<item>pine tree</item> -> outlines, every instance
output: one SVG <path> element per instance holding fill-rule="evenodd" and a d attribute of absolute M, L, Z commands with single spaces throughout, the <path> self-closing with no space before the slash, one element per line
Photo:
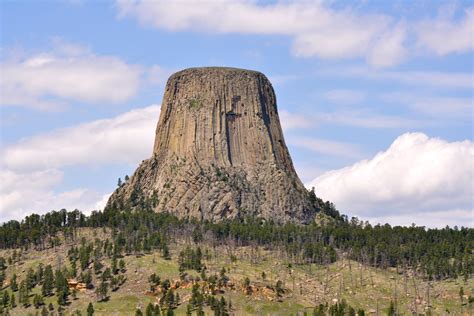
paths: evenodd
<path fill-rule="evenodd" d="M 188 316 L 192 316 L 192 313 L 193 309 L 192 305 L 188 304 L 186 308 L 186 315 Z"/>
<path fill-rule="evenodd" d="M 162 247 L 162 255 L 165 260 L 171 260 L 171 257 L 168 245 L 165 242 Z"/>
<path fill-rule="evenodd" d="M 125 265 L 126 267 L 124 259 L 120 259 L 119 263 L 119 267 L 122 273 L 126 272 L 125 271 Z"/>
<path fill-rule="evenodd" d="M 52 293 L 54 286 L 54 278 L 52 269 L 51 265 L 47 265 L 44 272 L 44 277 L 42 287 L 42 295 L 44 296 L 48 296 L 52 295 Z"/>
<path fill-rule="evenodd" d="M 108 284 L 106 281 L 102 281 L 98 287 L 97 286 L 96 293 L 99 303 L 101 301 L 104 301 L 107 297 L 108 288 Z"/>
<path fill-rule="evenodd" d="M 38 309 L 40 306 L 44 305 L 44 301 L 42 296 L 39 294 L 35 294 L 33 301 L 34 306 Z"/>
<path fill-rule="evenodd" d="M 2 293 L 3 297 L 2 298 L 2 304 L 6 309 L 9 305 L 10 299 L 10 297 L 7 291 L 6 291 Z"/>
<path fill-rule="evenodd" d="M 69 296 L 69 290 L 67 280 L 64 276 L 63 272 L 57 269 L 56 274 L 56 285 L 57 301 L 60 306 L 63 306 L 67 304 L 68 294 Z"/>
<path fill-rule="evenodd" d="M 93 304 L 91 302 L 88 304 L 87 311 L 87 315 L 89 316 L 93 316 L 95 311 L 94 310 Z"/>
<path fill-rule="evenodd" d="M 117 258 L 115 254 L 114 254 L 112 258 L 112 260 L 111 269 L 113 274 L 117 274 L 118 272 L 117 262 Z"/>
<path fill-rule="evenodd" d="M 175 298 L 173 290 L 170 287 L 166 293 L 164 300 L 166 305 L 169 309 L 173 309 L 175 306 Z"/>
<path fill-rule="evenodd" d="M 275 287 L 275 290 L 278 298 L 281 298 L 283 293 L 284 293 L 283 284 L 284 283 L 280 280 L 278 280 Z"/>
<path fill-rule="evenodd" d="M 35 285 L 35 274 L 33 270 L 33 269 L 29 268 L 27 274 L 26 278 L 26 282 L 27 290 L 30 291 Z"/>
<path fill-rule="evenodd" d="M 10 302 L 10 306 L 12 309 L 16 307 L 17 306 L 16 302 L 16 298 L 14 293 L 12 293 L 11 296 Z"/>
<path fill-rule="evenodd" d="M 146 316 L 153 316 L 154 314 L 154 308 L 152 304 L 153 303 L 149 303 L 146 309 Z"/>
<path fill-rule="evenodd" d="M 390 301 L 390 304 L 387 312 L 387 316 L 396 316 L 395 306 L 394 305 L 393 301 Z"/>
<path fill-rule="evenodd" d="M 14 292 L 18 291 L 17 276 L 16 274 L 13 274 L 11 282 L 11 290 Z"/>
<path fill-rule="evenodd" d="M 30 305 L 29 296 L 29 292 L 26 285 L 25 281 L 23 280 L 20 285 L 19 292 L 20 299 L 20 303 L 25 307 L 27 307 Z"/>

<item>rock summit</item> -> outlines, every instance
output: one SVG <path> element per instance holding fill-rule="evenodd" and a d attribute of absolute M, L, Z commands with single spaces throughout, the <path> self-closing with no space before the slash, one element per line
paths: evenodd
<path fill-rule="evenodd" d="M 292 222 L 307 223 L 313 220 L 318 207 L 296 174 L 290 155 L 286 146 L 280 124 L 274 90 L 266 76 L 259 72 L 233 68 L 207 67 L 187 69 L 173 74 L 167 82 L 156 132 L 152 158 L 143 161 L 133 175 L 114 192 L 109 199 L 107 207 L 122 209 L 142 207 L 149 207 L 158 212 L 168 212 L 182 218 L 186 217 L 214 221 L 250 215 L 278 222 Z"/>

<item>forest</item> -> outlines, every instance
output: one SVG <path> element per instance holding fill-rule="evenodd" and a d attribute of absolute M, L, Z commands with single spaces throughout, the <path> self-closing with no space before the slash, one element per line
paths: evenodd
<path fill-rule="evenodd" d="M 382 225 L 372 225 L 354 218 L 349 219 L 339 213 L 331 203 L 325 202 L 321 212 L 326 220 L 322 223 L 303 225 L 289 223 L 281 225 L 255 218 L 247 217 L 214 223 L 192 219 L 180 219 L 168 213 L 156 213 L 148 209 L 130 211 L 126 210 L 108 209 L 104 211 L 94 211 L 88 217 L 77 210 L 71 211 L 63 210 L 50 212 L 43 215 L 31 214 L 21 221 L 12 220 L 0 226 L 0 249 L 21 248 L 26 250 L 30 247 L 37 249 L 52 247 L 59 242 L 59 233 L 66 238 L 74 239 L 76 229 L 84 227 L 98 228 L 105 227 L 111 229 L 113 239 L 110 243 L 116 252 L 130 254 L 159 249 L 166 252 L 169 245 L 179 240 L 191 240 L 195 242 L 205 242 L 216 246 L 230 244 L 237 246 L 263 246 L 270 249 L 282 250 L 290 257 L 294 264 L 305 263 L 327 264 L 336 261 L 341 255 L 369 266 L 385 268 L 392 267 L 403 270 L 409 269 L 428 280 L 439 280 L 461 276 L 466 279 L 473 273 L 474 263 L 474 230 L 470 228 L 447 227 L 442 229 L 428 229 L 422 226 L 413 225 L 409 227 Z"/>

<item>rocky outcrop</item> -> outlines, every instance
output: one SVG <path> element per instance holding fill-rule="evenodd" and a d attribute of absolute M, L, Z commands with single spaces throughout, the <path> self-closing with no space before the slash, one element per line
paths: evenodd
<path fill-rule="evenodd" d="M 212 67 L 187 69 L 173 74 L 167 83 L 158 124 L 152 157 L 142 162 L 132 177 L 112 194 L 108 202 L 108 207 L 120 208 L 148 206 L 159 212 L 167 211 L 181 217 L 192 217 L 214 221 L 248 215 L 252 215 L 281 222 L 310 222 L 318 209 L 310 201 L 308 192 L 297 176 L 284 140 L 278 116 L 275 95 L 271 84 L 262 73 L 240 69 Z"/>

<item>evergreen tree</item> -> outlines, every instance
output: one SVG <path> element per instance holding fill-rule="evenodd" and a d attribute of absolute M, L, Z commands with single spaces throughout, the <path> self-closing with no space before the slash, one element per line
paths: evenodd
<path fill-rule="evenodd" d="M 24 280 L 20 283 L 19 291 L 19 295 L 20 305 L 21 303 L 24 307 L 28 307 L 30 305 L 29 296 L 29 292 L 26 285 L 26 283 Z"/>
<path fill-rule="evenodd" d="M 16 302 L 16 298 L 14 293 L 11 294 L 10 302 L 10 306 L 12 309 L 16 307 L 17 306 Z"/>
<path fill-rule="evenodd" d="M 191 304 L 188 304 L 186 307 L 186 316 L 191 316 L 192 314 L 193 308 Z"/>
<path fill-rule="evenodd" d="M 125 269 L 126 264 L 125 266 L 125 261 L 122 259 L 120 259 L 119 263 L 119 267 L 122 273 L 124 273 L 126 268 Z"/>
<path fill-rule="evenodd" d="M 117 262 L 117 258 L 115 254 L 114 254 L 112 258 L 112 260 L 111 269 L 113 274 L 117 274 L 118 272 Z"/>
<path fill-rule="evenodd" d="M 12 291 L 14 292 L 18 291 L 17 276 L 16 274 L 13 274 L 11 282 L 11 286 L 10 286 Z"/>
<path fill-rule="evenodd" d="M 108 291 L 108 284 L 107 282 L 103 280 L 97 288 L 96 290 L 96 294 L 99 302 L 102 301 L 106 300 Z"/>
<path fill-rule="evenodd" d="M 275 290 L 276 293 L 278 298 L 281 298 L 284 293 L 283 282 L 280 280 L 279 279 L 276 283 Z"/>
<path fill-rule="evenodd" d="M 393 301 L 390 301 L 390 304 L 387 312 L 387 316 L 396 316 L 395 306 L 394 305 Z"/>
<path fill-rule="evenodd" d="M 165 260 L 171 260 L 171 257 L 168 245 L 165 242 L 162 247 L 162 255 Z"/>
<path fill-rule="evenodd" d="M 39 294 L 35 294 L 33 301 L 33 303 L 36 309 L 37 309 L 41 306 L 44 305 L 44 301 L 42 296 Z"/>
<path fill-rule="evenodd" d="M 149 303 L 146 309 L 146 316 L 153 316 L 154 314 L 154 308 L 152 304 L 153 303 Z"/>
<path fill-rule="evenodd" d="M 94 314 L 94 308 L 92 303 L 91 302 L 88 304 L 87 311 L 87 315 L 89 316 L 93 316 Z"/>
<path fill-rule="evenodd" d="M 63 306 L 67 304 L 67 301 L 69 293 L 69 289 L 67 280 L 64 275 L 62 271 L 58 270 L 57 269 L 55 276 L 56 282 L 56 289 L 57 299 L 58 305 Z"/>
<path fill-rule="evenodd" d="M 52 293 L 54 286 L 54 278 L 52 269 L 51 265 L 47 265 L 44 272 L 44 277 L 42 287 L 42 295 L 44 296 L 48 296 L 52 295 Z"/>
<path fill-rule="evenodd" d="M 29 292 L 36 284 L 36 280 L 34 270 L 30 268 L 31 269 L 28 269 L 26 277 L 26 286 Z"/>
<path fill-rule="evenodd" d="M 10 297 L 7 291 L 6 291 L 2 293 L 2 303 L 3 307 L 7 308 L 9 306 L 10 298 Z"/>

